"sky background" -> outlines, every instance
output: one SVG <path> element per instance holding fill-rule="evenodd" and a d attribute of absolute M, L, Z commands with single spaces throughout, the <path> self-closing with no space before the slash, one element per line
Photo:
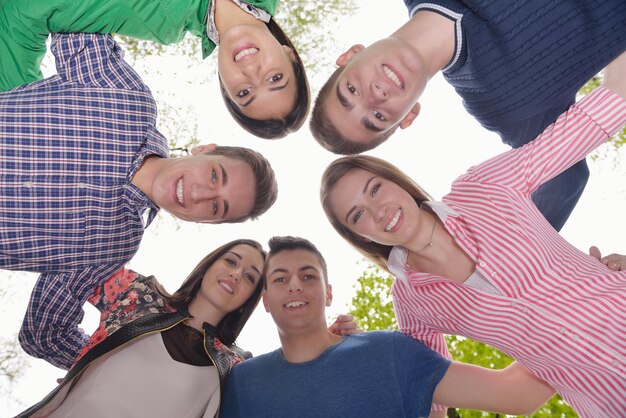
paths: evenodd
<path fill-rule="evenodd" d="M 198 70 L 215 69 L 215 65 L 206 63 L 190 68 L 184 60 L 168 58 L 148 58 L 134 65 L 158 98 L 181 110 L 177 132 L 184 136 L 196 130 L 201 142 L 246 146 L 262 152 L 272 163 L 279 185 L 279 196 L 275 205 L 257 221 L 231 225 L 203 225 L 184 223 L 163 212 L 147 230 L 140 248 L 128 267 L 146 275 L 154 274 L 169 291 L 174 291 L 202 257 L 223 243 L 240 238 L 253 238 L 266 246 L 268 238 L 275 235 L 303 236 L 316 244 L 327 260 L 334 298 L 333 305 L 326 311 L 331 322 L 337 314 L 348 311 L 356 280 L 367 265 L 360 255 L 339 237 L 325 218 L 319 202 L 319 183 L 322 171 L 336 157 L 323 149 L 313 140 L 307 128 L 282 140 L 268 141 L 253 137 L 240 129 L 223 108 L 216 77 L 207 82 L 195 82 L 207 78 L 189 73 Z M 436 75 L 421 98 L 422 112 L 412 127 L 397 133 L 387 142 L 370 153 L 392 162 L 410 175 L 437 199 L 446 194 L 452 181 L 471 166 L 508 149 L 496 135 L 485 130 L 464 111 L 460 99 L 441 77 Z M 590 162 L 591 176 L 586 191 L 562 233 L 574 246 L 586 252 L 590 245 L 598 245 L 603 252 L 626 252 L 623 242 L 626 230 L 623 218 L 626 189 L 624 185 L 624 154 L 606 147 L 600 151 L 601 159 Z M 408 20 L 406 8 L 399 0 L 385 2 L 385 9 L 380 9 L 381 1 L 359 0 L 360 10 L 354 15 L 341 20 L 336 27 L 336 43 L 319 52 L 334 57 L 356 43 L 367 45 L 390 34 Z M 39 400 L 56 386 L 55 380 L 65 373 L 41 360 L 29 359 L 23 375 L 0 404 L 0 416 L 13 415 Z M 0 335 L 7 337 L 17 334 L 36 276 L 32 274 L 0 271 L 0 288 L 7 292 L 0 307 L 0 318 L 4 324 Z M 238 339 L 238 344 L 256 355 L 271 351 L 280 345 L 273 322 L 260 305 Z M 88 334 L 98 325 L 98 313 L 89 306 L 82 326 Z M 328 66 L 309 79 L 316 92 L 334 66 Z M 162 131 L 172 131 L 171 127 L 164 127 Z"/>

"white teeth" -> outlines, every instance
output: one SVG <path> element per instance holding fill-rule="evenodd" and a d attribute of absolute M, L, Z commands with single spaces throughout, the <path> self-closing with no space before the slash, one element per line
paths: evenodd
<path fill-rule="evenodd" d="M 307 304 L 306 302 L 298 301 L 293 301 L 295 302 L 290 302 L 285 305 L 288 308 L 294 308 L 306 305 Z"/>
<path fill-rule="evenodd" d="M 222 281 L 218 283 L 226 290 L 230 293 L 234 293 L 234 292 L 232 288 L 228 283 Z"/>
<path fill-rule="evenodd" d="M 401 213 L 401 209 L 398 209 L 396 213 L 387 226 L 386 225 L 385 231 L 389 231 L 393 228 L 395 227 L 399 220 Z"/>
<path fill-rule="evenodd" d="M 385 65 L 382 65 L 384 73 L 400 88 L 403 88 L 403 84 L 400 79 L 398 75 Z"/>
<path fill-rule="evenodd" d="M 178 201 L 182 206 L 183 204 L 183 179 L 181 178 L 178 182 L 176 188 L 176 193 Z"/>
<path fill-rule="evenodd" d="M 240 61 L 242 58 L 248 55 L 257 53 L 260 50 L 256 48 L 246 48 L 237 53 L 234 59 L 236 63 L 237 62 Z"/>

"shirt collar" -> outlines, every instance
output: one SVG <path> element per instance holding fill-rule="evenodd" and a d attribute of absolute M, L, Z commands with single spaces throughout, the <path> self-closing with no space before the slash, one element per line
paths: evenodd
<path fill-rule="evenodd" d="M 220 41 L 219 33 L 215 24 L 215 1 L 211 1 L 208 9 L 207 10 L 206 29 L 207 37 L 218 46 Z M 257 7 L 242 0 L 231 0 L 244 11 L 255 17 L 255 18 L 269 24 L 271 17 L 269 13 Z"/>

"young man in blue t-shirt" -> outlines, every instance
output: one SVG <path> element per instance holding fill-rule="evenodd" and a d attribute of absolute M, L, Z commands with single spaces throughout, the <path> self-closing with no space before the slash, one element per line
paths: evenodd
<path fill-rule="evenodd" d="M 447 360 L 417 341 L 398 332 L 375 331 L 341 337 L 328 332 L 324 308 L 332 302 L 332 290 L 328 280 L 325 260 L 313 244 L 304 239 L 291 237 L 275 237 L 270 240 L 270 252 L 265 266 L 266 288 L 263 294 L 264 306 L 276 322 L 282 348 L 236 365 L 229 379 L 219 417 L 345 417 L 373 418 L 397 416 L 429 416 L 432 402 L 472 409 L 489 410 L 518 415 L 526 414 L 536 409 L 552 396 L 555 391 L 516 362 L 501 372 Z"/>
<path fill-rule="evenodd" d="M 411 19 L 394 33 L 366 48 L 355 44 L 337 59 L 338 68 L 320 91 L 311 119 L 311 132 L 324 147 L 336 153 L 351 154 L 374 148 L 388 138 L 396 129 L 409 127 L 420 112 L 419 99 L 429 80 L 440 71 L 461 97 L 465 108 L 486 128 L 499 134 L 503 142 L 516 148 L 534 139 L 574 103 L 576 94 L 586 82 L 626 49 L 626 3 L 622 0 L 579 0 L 567 2 L 556 0 L 405 0 Z M 541 187 L 532 197 L 535 205 L 555 229 L 560 230 L 576 204 L 585 186 L 589 173 L 584 160 Z"/>

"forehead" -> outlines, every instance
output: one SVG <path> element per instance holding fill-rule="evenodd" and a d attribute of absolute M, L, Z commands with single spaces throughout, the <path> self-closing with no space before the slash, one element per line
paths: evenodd
<path fill-rule="evenodd" d="M 302 269 L 310 267 L 318 271 L 318 273 L 322 274 L 323 270 L 321 263 L 317 255 L 310 251 L 302 248 L 284 250 L 270 257 L 268 261 L 267 270 L 268 275 L 270 275 L 277 270 L 280 271 L 296 272 Z"/>

